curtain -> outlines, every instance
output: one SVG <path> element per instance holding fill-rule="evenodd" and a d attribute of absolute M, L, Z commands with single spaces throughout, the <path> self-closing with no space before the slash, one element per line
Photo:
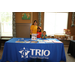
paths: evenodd
<path fill-rule="evenodd" d="M 16 29 L 15 18 L 15 12 L 13 12 L 13 37 L 16 37 Z"/>
<path fill-rule="evenodd" d="M 39 26 L 41 26 L 41 12 L 38 12 L 38 14 Z"/>
<path fill-rule="evenodd" d="M 73 12 L 72 15 L 72 22 L 71 27 L 75 26 L 74 22 L 75 16 L 75 12 Z"/>

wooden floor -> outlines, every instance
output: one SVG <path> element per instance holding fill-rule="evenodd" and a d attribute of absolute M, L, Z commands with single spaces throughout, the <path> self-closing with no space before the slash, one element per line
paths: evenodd
<path fill-rule="evenodd" d="M 66 46 L 67 45 L 64 46 L 66 58 L 66 62 L 75 62 L 75 58 L 70 55 L 67 54 L 68 49 L 68 45 Z M 2 58 L 3 50 L 4 49 L 0 49 L 0 60 Z"/>

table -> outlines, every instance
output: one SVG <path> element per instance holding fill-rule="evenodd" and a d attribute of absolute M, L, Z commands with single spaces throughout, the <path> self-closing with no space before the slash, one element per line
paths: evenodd
<path fill-rule="evenodd" d="M 40 42 L 36 43 L 18 43 L 14 42 L 17 41 L 17 40 L 22 38 L 13 38 L 9 40 L 10 41 L 5 42 L 3 53 L 2 59 L 0 61 L 4 62 L 7 61 L 13 62 L 18 61 L 19 62 L 23 61 L 26 62 L 32 60 L 30 59 L 34 59 L 36 62 L 37 57 L 39 59 L 41 59 L 41 61 L 51 62 L 55 62 L 66 61 L 65 50 L 64 52 L 64 47 L 63 43 L 38 43 Z M 46 38 L 48 39 L 44 39 L 47 40 L 55 40 L 59 41 L 60 40 L 54 39 L 49 38 L 51 39 Z M 24 40 L 32 40 L 29 38 L 24 38 Z M 37 38 L 41 40 L 43 39 L 39 38 Z"/>
<path fill-rule="evenodd" d="M 70 53 L 75 59 L 75 40 L 71 40 L 69 46 L 67 54 L 68 53 L 69 54 Z"/>
<path fill-rule="evenodd" d="M 5 45 L 3 45 L 3 44 L 10 39 L 12 38 L 0 38 L 0 48 Z"/>
<path fill-rule="evenodd" d="M 70 44 L 70 40 L 59 40 L 62 41 L 64 45 L 69 45 Z"/>

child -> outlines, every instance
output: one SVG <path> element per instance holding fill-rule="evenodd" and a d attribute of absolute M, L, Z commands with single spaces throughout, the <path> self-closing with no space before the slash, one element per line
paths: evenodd
<path fill-rule="evenodd" d="M 47 38 L 46 31 L 43 31 L 42 38 L 45 38 L 43 39 Z"/>
<path fill-rule="evenodd" d="M 31 24 L 30 31 L 30 39 L 32 36 L 32 34 L 37 34 L 37 20 L 34 20 L 34 22 L 32 26 Z"/>
<path fill-rule="evenodd" d="M 37 38 L 41 38 L 41 27 L 38 27 L 37 30 Z"/>

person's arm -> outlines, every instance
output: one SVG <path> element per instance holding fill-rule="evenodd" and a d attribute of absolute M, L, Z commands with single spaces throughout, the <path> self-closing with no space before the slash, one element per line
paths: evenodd
<path fill-rule="evenodd" d="M 32 35 L 32 30 L 30 28 L 30 32 Z"/>
<path fill-rule="evenodd" d="M 36 26 L 39 27 L 41 29 L 42 29 L 41 26 Z"/>
<path fill-rule="evenodd" d="M 44 38 L 44 36 L 41 37 Z"/>
<path fill-rule="evenodd" d="M 44 38 L 44 35 L 42 35 L 42 38 Z"/>
<path fill-rule="evenodd" d="M 42 39 L 42 33 L 40 34 L 41 36 Z"/>

